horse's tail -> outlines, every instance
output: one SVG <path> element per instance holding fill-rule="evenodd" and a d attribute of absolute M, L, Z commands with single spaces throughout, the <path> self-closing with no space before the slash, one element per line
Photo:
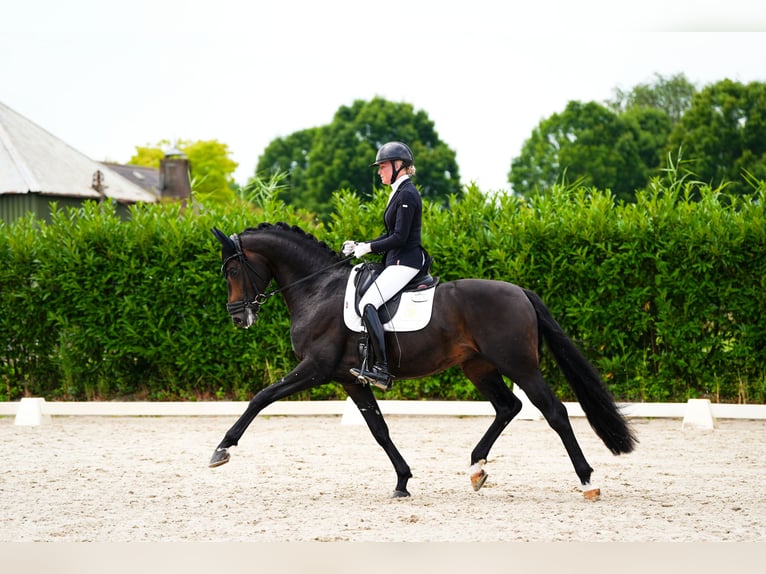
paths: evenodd
<path fill-rule="evenodd" d="M 546 342 L 556 361 L 572 388 L 591 426 L 610 451 L 615 455 L 631 452 L 638 441 L 620 411 L 596 370 L 564 332 L 547 307 L 536 293 L 525 289 L 525 293 L 535 309 L 541 336 Z"/>

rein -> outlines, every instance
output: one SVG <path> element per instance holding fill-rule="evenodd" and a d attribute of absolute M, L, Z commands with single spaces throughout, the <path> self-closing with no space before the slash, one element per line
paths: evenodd
<path fill-rule="evenodd" d="M 232 303 L 227 303 L 226 307 L 229 314 L 234 314 L 246 309 L 252 309 L 257 318 L 261 305 L 265 303 L 268 298 L 308 280 L 332 268 L 350 261 L 354 255 L 350 255 L 338 261 L 314 272 L 285 286 L 275 288 L 270 291 L 260 294 L 250 273 L 247 274 L 252 290 L 256 295 L 250 302 L 246 299 Z M 235 234 L 231 236 L 236 249 L 235 253 L 224 260 L 221 267 L 221 273 L 225 275 L 225 270 L 228 263 L 233 259 L 237 259 L 254 275 L 260 279 L 263 279 L 244 254 L 239 236 Z"/>

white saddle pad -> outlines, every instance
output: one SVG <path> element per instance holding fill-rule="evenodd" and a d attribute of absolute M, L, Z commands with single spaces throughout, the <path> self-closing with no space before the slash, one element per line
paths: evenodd
<path fill-rule="evenodd" d="M 385 331 L 408 332 L 423 329 L 430 321 L 433 305 L 435 286 L 420 290 L 403 292 L 400 303 L 395 315 L 388 322 L 383 325 Z M 351 271 L 346 288 L 343 313 L 346 326 L 354 332 L 363 332 L 361 317 L 357 314 L 355 307 L 355 278 L 363 264 L 358 264 Z"/>

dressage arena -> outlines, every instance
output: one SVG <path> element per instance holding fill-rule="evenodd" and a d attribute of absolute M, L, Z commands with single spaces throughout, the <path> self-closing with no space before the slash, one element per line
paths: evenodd
<path fill-rule="evenodd" d="M 634 453 L 617 457 L 610 454 L 581 416 L 571 421 L 603 495 L 596 502 L 583 499 L 575 473 L 558 437 L 543 420 L 514 420 L 496 443 L 486 467 L 489 477 L 481 491 L 473 492 L 467 475 L 470 451 L 489 425 L 488 416 L 386 416 L 392 438 L 412 469 L 411 498 L 390 499 L 396 481 L 392 465 L 364 425 L 342 423 L 341 416 L 257 416 L 226 465 L 213 469 L 207 467 L 211 453 L 237 416 L 53 416 L 51 423 L 34 426 L 15 425 L 13 416 L 0 417 L 0 447 L 5 462 L 0 469 L 1 524 L 0 542 L 136 542 L 140 541 L 357 542 L 640 542 L 766 542 L 766 420 L 717 419 L 715 429 L 684 428 L 677 418 L 630 418 L 640 443 Z"/>

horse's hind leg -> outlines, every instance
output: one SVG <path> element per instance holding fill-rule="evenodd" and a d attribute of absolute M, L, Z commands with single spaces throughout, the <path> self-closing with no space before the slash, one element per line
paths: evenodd
<path fill-rule="evenodd" d="M 559 436 L 573 464 L 576 473 L 582 484 L 584 493 L 588 496 L 589 491 L 595 493 L 595 489 L 590 489 L 590 480 L 593 470 L 586 460 L 573 431 L 566 408 L 563 404 L 554 394 L 545 381 L 539 369 L 535 369 L 531 375 L 523 376 L 515 376 L 514 380 L 527 395 L 532 404 L 542 413 L 549 425 Z"/>
<path fill-rule="evenodd" d="M 355 384 L 344 384 L 344 388 L 361 413 L 374 438 L 386 453 L 394 466 L 397 477 L 397 483 L 392 498 L 410 497 L 407 487 L 407 482 L 412 476 L 410 468 L 391 440 L 388 427 L 381 413 L 376 399 L 370 387 L 366 385 Z"/>
<path fill-rule="evenodd" d="M 463 364 L 462 369 L 464 373 L 483 396 L 489 400 L 496 412 L 494 420 L 471 453 L 470 468 L 469 472 L 473 488 L 477 491 L 482 487 L 487 478 L 487 474 L 483 467 L 486 462 L 490 450 L 502 432 L 522 408 L 522 403 L 509 389 L 500 373 L 492 364 L 480 359 L 474 359 Z"/>

